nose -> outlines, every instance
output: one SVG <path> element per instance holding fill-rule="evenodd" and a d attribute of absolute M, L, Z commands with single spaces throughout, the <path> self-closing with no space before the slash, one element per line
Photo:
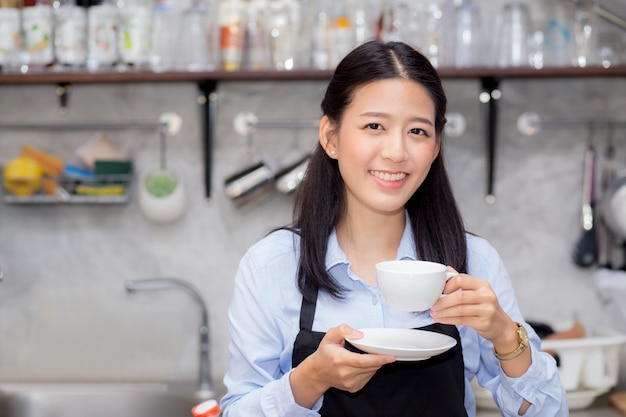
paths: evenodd
<path fill-rule="evenodd" d="M 381 156 L 384 159 L 388 159 L 394 162 L 401 162 L 407 159 L 408 155 L 405 145 L 405 135 L 401 132 L 390 132 L 382 143 Z"/>

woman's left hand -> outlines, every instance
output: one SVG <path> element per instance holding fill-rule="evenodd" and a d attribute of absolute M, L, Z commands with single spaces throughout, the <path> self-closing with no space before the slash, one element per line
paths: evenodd
<path fill-rule="evenodd" d="M 502 336 L 502 330 L 513 324 L 512 320 L 500 305 L 496 295 L 487 280 L 481 279 L 465 274 L 458 274 L 449 279 L 444 288 L 445 296 L 441 297 L 431 308 L 431 315 L 438 323 L 464 325 L 473 328 L 483 337 L 493 342 Z"/>

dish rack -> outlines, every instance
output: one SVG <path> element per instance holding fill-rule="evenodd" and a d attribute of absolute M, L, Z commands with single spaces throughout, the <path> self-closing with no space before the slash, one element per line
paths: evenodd
<path fill-rule="evenodd" d="M 128 202 L 130 198 L 133 175 L 129 174 L 104 174 L 78 178 L 68 177 L 43 177 L 41 181 L 41 187 L 36 193 L 28 195 L 15 195 L 10 193 L 2 186 L 3 201 L 7 204 L 120 204 Z M 67 130 L 82 131 L 105 130 L 154 130 L 158 132 L 160 141 L 159 153 L 161 166 L 165 166 L 166 153 L 165 148 L 165 141 L 178 133 L 181 127 L 182 119 L 175 113 L 162 113 L 156 121 L 98 122 L 66 123 L 0 123 L 0 130 L 27 131 L 63 131 Z"/>
<path fill-rule="evenodd" d="M 567 391 L 583 390 L 587 389 L 607 391 L 617 384 L 618 379 L 621 351 L 622 345 L 626 343 L 626 335 L 615 335 L 597 336 L 574 339 L 546 340 L 542 341 L 542 350 L 556 352 L 560 360 L 559 371 L 562 383 Z"/>
<path fill-rule="evenodd" d="M 41 189 L 36 193 L 28 195 L 14 195 L 9 193 L 3 188 L 3 201 L 7 204 L 120 204 L 129 202 L 132 182 L 132 174 L 109 174 L 107 175 L 95 175 L 89 179 L 78 179 L 62 177 L 43 177 Z"/>
<path fill-rule="evenodd" d="M 557 353 L 559 360 L 559 372 L 562 383 L 566 391 L 568 406 L 570 410 L 577 410 L 589 407 L 597 397 L 608 392 L 617 384 L 618 380 L 622 347 L 626 342 L 626 335 L 611 333 L 583 338 L 542 340 L 542 350 Z M 476 399 L 477 407 L 483 409 L 499 409 L 491 396 L 491 392 L 479 386 L 475 378 L 472 382 L 472 386 Z"/>

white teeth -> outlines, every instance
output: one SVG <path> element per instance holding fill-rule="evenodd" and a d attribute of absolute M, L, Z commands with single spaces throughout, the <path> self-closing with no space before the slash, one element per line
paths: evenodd
<path fill-rule="evenodd" d="M 393 174 L 385 172 L 375 171 L 371 171 L 372 175 L 376 177 L 385 181 L 399 181 L 405 178 L 407 174 L 405 173 L 393 173 Z"/>

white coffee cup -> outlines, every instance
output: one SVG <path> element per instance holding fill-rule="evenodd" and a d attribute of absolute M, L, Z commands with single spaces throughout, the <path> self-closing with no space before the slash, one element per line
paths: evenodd
<path fill-rule="evenodd" d="M 424 311 L 430 308 L 442 294 L 446 281 L 451 277 L 457 274 L 456 272 L 448 271 L 446 266 L 436 262 L 412 260 L 394 260 L 376 263 L 376 275 L 379 288 L 389 305 L 396 309 L 406 311 Z"/>

